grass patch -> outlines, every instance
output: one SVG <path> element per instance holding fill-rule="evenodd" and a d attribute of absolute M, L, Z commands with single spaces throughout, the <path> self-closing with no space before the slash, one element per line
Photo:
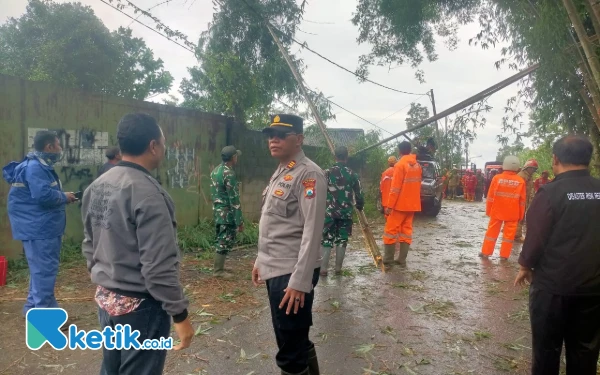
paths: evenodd
<path fill-rule="evenodd" d="M 513 322 L 529 320 L 529 312 L 528 305 L 524 305 L 521 309 L 513 313 L 508 314 L 508 316 L 509 320 Z"/>
<path fill-rule="evenodd" d="M 492 337 L 492 335 L 490 332 L 486 331 L 475 331 L 474 334 L 477 340 L 479 341 L 484 339 L 488 339 Z"/>
<path fill-rule="evenodd" d="M 212 220 L 202 220 L 198 225 L 192 226 L 186 226 L 178 228 L 178 243 L 183 253 L 190 253 L 194 254 L 201 259 L 210 259 L 214 256 L 215 230 L 214 224 Z M 61 269 L 67 269 L 79 265 L 85 261 L 81 248 L 81 242 L 70 239 L 63 240 L 60 258 L 60 265 Z M 9 287 L 19 283 L 25 282 L 29 276 L 29 269 L 24 254 L 18 258 L 9 260 L 8 268 L 7 283 Z M 258 241 L 258 223 L 245 223 L 245 230 L 241 233 L 237 233 L 236 238 L 236 246 L 256 245 Z M 202 270 L 210 274 L 211 270 Z"/>
<path fill-rule="evenodd" d="M 408 306 L 413 312 L 443 318 L 457 317 L 456 309 L 456 305 L 451 301 L 439 300 L 434 300 L 431 302 L 416 306 Z"/>
<path fill-rule="evenodd" d="M 81 243 L 77 242 L 72 239 L 67 239 L 63 241 L 60 256 L 60 265 L 61 269 L 68 269 L 81 264 L 85 261 L 81 248 Z M 15 287 L 17 283 L 22 283 L 27 281 L 29 277 L 29 268 L 24 253 L 22 253 L 20 257 L 16 259 L 9 259 L 8 264 L 8 268 L 7 283 L 9 287 Z"/>
<path fill-rule="evenodd" d="M 181 227 L 178 231 L 178 243 L 183 252 L 194 253 L 198 255 L 203 252 L 209 252 L 211 257 L 215 244 L 216 237 L 215 230 L 215 223 L 211 220 L 203 220 L 194 226 L 187 226 Z M 244 223 L 244 231 L 236 234 L 236 246 L 256 245 L 258 241 L 258 223 Z"/>
<path fill-rule="evenodd" d="M 428 278 L 428 276 L 425 272 L 425 271 L 420 270 L 410 271 L 409 273 L 413 280 L 421 281 L 421 282 Z"/>
<path fill-rule="evenodd" d="M 457 241 L 459 242 L 455 242 L 451 245 L 453 245 L 460 248 L 469 248 L 474 246 L 470 243 L 462 241 Z"/>
<path fill-rule="evenodd" d="M 397 288 L 410 290 L 417 291 L 424 291 L 425 289 L 425 287 L 424 286 L 412 284 L 404 283 L 401 282 L 401 283 L 392 284 L 393 287 Z"/>

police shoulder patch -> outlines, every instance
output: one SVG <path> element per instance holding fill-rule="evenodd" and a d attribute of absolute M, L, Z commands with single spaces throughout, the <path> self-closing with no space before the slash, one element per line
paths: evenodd
<path fill-rule="evenodd" d="M 316 180 L 314 179 L 307 179 L 301 182 L 304 187 L 304 197 L 308 199 L 313 199 L 316 195 L 316 190 L 315 188 L 316 184 Z"/>

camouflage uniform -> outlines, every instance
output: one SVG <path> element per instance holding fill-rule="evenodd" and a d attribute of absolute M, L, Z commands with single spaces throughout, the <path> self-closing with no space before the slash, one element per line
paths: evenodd
<path fill-rule="evenodd" d="M 331 248 L 335 245 L 345 247 L 352 232 L 353 196 L 356 201 L 356 207 L 361 211 L 364 205 L 364 197 L 358 175 L 355 173 L 343 163 L 338 162 L 332 167 L 325 171 L 328 185 L 326 215 L 323 233 L 322 246 Z"/>
<path fill-rule="evenodd" d="M 232 168 L 223 163 L 213 170 L 211 174 L 211 196 L 213 203 L 213 215 L 216 228 L 216 253 L 227 255 L 234 246 L 237 229 L 243 222 L 238 185 L 235 173 Z"/>

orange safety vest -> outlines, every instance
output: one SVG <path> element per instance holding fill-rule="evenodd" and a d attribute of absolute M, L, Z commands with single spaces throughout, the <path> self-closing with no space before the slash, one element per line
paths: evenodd
<path fill-rule="evenodd" d="M 395 164 L 390 192 L 388 200 L 389 207 L 397 211 L 412 212 L 421 212 L 421 204 L 420 195 L 422 176 L 422 171 L 421 167 L 417 161 L 415 153 L 409 155 L 405 155 Z"/>
<path fill-rule="evenodd" d="M 382 200 L 382 206 L 387 207 L 388 200 L 394 171 L 394 167 L 390 167 L 383 172 L 381 177 L 380 188 Z"/>
<path fill-rule="evenodd" d="M 523 178 L 517 175 L 517 173 L 512 171 L 505 171 L 495 176 L 492 180 L 488 194 L 486 209 L 486 214 L 492 218 L 503 221 L 512 221 L 514 222 L 523 220 L 525 212 L 525 205 L 527 196 L 526 191 L 526 184 Z"/>

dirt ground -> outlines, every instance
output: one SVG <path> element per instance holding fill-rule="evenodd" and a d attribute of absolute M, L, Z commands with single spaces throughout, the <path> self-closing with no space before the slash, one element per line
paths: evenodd
<path fill-rule="evenodd" d="M 358 227 L 348 250 L 343 276 L 322 278 L 317 286 L 312 338 L 316 345 L 322 374 L 377 374 L 382 375 L 411 374 L 529 374 L 531 352 L 526 290 L 511 286 L 518 268 L 516 261 L 521 247 L 517 244 L 507 264 L 500 263 L 497 251 L 489 261 L 477 257 L 487 224 L 483 203 L 447 202 L 437 218 L 416 218 L 414 240 L 407 270 L 396 269 L 386 274 L 375 268 L 363 245 L 362 236 Z M 191 314 L 197 331 L 192 347 L 182 352 L 169 352 L 164 374 L 220 375 L 239 374 L 243 375 L 280 374 L 273 360 L 276 349 L 264 287 L 254 288 L 250 281 L 251 264 L 256 254 L 255 248 L 237 252 L 230 262 L 240 278 L 232 281 L 218 281 L 209 276 L 211 260 L 186 259 L 183 269 L 185 290 L 192 300 Z M 3 316 L 0 332 L 0 374 L 98 374 L 100 366 L 101 351 L 56 351 L 45 347 L 38 351 L 29 351 L 25 344 L 25 324 L 20 312 L 24 301 L 14 299 L 26 297 L 24 285 L 0 288 L 0 311 Z M 94 290 L 83 265 L 79 268 L 61 271 L 57 288 L 62 305 L 77 321 L 79 329 L 98 329 L 96 308 L 92 298 Z M 381 239 L 383 224 L 374 222 L 375 238 Z"/>

